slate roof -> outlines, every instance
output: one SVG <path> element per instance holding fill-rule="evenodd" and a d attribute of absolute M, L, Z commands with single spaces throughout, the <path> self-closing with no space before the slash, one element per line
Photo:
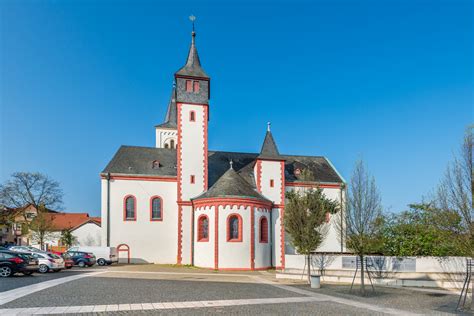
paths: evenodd
<path fill-rule="evenodd" d="M 173 177 L 177 177 L 177 170 L 176 149 L 171 149 L 148 147 L 126 146 L 121 146 L 113 158 L 102 173 L 106 173 L 128 175 L 143 175 Z M 343 183 L 344 181 L 326 158 L 319 156 L 308 156 L 280 155 L 280 159 L 285 160 L 285 175 L 286 181 L 295 182 L 302 181 L 309 182 L 332 183 Z M 213 151 L 208 151 L 208 182 L 210 187 L 215 184 L 222 175 L 224 175 L 229 168 L 229 161 L 233 160 L 233 168 L 251 187 L 256 188 L 253 170 L 254 170 L 255 161 L 260 154 L 254 153 L 248 153 Z M 304 178 L 300 175 L 295 174 L 295 169 L 305 170 L 309 170 L 310 178 Z M 153 161 L 159 161 L 159 168 L 153 168 Z"/>
<path fill-rule="evenodd" d="M 235 197 L 256 199 L 262 201 L 271 202 L 259 193 L 242 177 L 232 168 L 229 168 L 208 190 L 199 196 L 192 200 L 196 200 L 208 198 L 231 197 Z"/>
<path fill-rule="evenodd" d="M 273 138 L 272 134 L 270 130 L 268 130 L 265 137 L 261 150 L 260 154 L 257 158 L 266 159 L 281 159 L 276 143 Z"/>
<path fill-rule="evenodd" d="M 166 114 L 164 123 L 155 126 L 155 127 L 170 128 L 176 129 L 177 127 L 177 115 L 176 94 L 176 87 L 173 85 L 172 91 L 168 105 L 167 113 Z"/>
<path fill-rule="evenodd" d="M 199 57 L 195 43 L 195 38 L 196 34 L 193 30 L 192 35 L 192 40 L 187 59 L 186 64 L 174 74 L 180 76 L 189 76 L 194 77 L 209 78 L 209 77 L 204 70 L 201 65 Z"/>

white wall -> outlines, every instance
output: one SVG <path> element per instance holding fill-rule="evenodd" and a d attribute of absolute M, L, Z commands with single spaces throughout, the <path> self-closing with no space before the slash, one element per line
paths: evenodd
<path fill-rule="evenodd" d="M 273 244 L 272 265 L 275 267 L 282 267 L 282 262 L 281 239 L 281 216 L 280 209 L 272 209 L 272 236 Z"/>
<path fill-rule="evenodd" d="M 182 200 L 186 201 L 197 196 L 203 192 L 205 185 L 204 172 L 205 156 L 204 141 L 205 137 L 204 132 L 205 125 L 207 129 L 207 120 L 205 119 L 208 107 L 195 105 L 178 103 L 178 107 L 180 115 L 177 119 L 181 121 L 181 135 L 177 135 L 180 137 L 181 161 Z M 189 122 L 189 116 L 191 111 L 195 111 L 195 122 Z M 195 175 L 195 183 L 191 185 L 190 181 L 191 175 Z"/>
<path fill-rule="evenodd" d="M 116 247 L 120 244 L 127 244 L 130 248 L 130 254 L 133 262 L 147 262 L 175 264 L 177 256 L 177 233 L 178 229 L 177 222 L 177 182 L 167 182 L 136 180 L 110 180 L 110 246 Z M 134 195 L 136 199 L 136 205 L 137 217 L 136 221 L 124 221 L 123 206 L 125 195 Z M 150 198 L 156 195 L 161 196 L 163 204 L 163 221 L 150 221 Z M 102 182 L 102 245 L 105 245 L 107 224 L 106 196 L 107 190 L 105 178 Z"/>
<path fill-rule="evenodd" d="M 255 269 L 261 268 L 268 267 L 272 266 L 271 259 L 272 233 L 271 235 L 272 230 L 270 218 L 270 212 L 259 208 L 254 208 L 255 224 L 255 230 L 254 234 L 255 238 Z M 268 243 L 260 243 L 260 220 L 264 216 L 268 222 Z"/>
<path fill-rule="evenodd" d="M 177 141 L 177 131 L 176 129 L 172 129 L 156 128 L 156 148 L 165 148 L 165 144 L 171 145 L 170 144 L 170 140 L 174 140 L 175 147 L 176 149 Z"/>
<path fill-rule="evenodd" d="M 85 224 L 72 231 L 72 233 L 76 238 L 76 244 L 80 246 L 101 246 L 101 232 L 102 230 L 100 226 L 91 222 Z"/>
<path fill-rule="evenodd" d="M 264 160 L 259 162 L 261 165 L 261 178 L 260 184 L 261 192 L 265 197 L 271 201 L 276 204 L 281 204 L 282 187 L 283 183 L 282 178 L 282 165 L 280 161 L 268 161 Z M 270 186 L 270 180 L 273 180 L 274 184 L 274 188 Z"/>
<path fill-rule="evenodd" d="M 321 245 L 316 251 L 321 252 L 341 252 L 341 243 L 339 235 L 340 235 L 339 230 L 337 226 L 337 222 L 341 216 L 340 212 L 330 215 L 330 222 L 326 225 L 330 225 L 327 236 Z M 323 192 L 327 198 L 331 199 L 340 203 L 341 199 L 341 190 L 337 188 L 324 188 Z M 293 190 L 302 193 L 309 189 L 305 187 L 286 187 L 285 189 L 287 192 Z M 344 190 L 343 192 L 342 199 L 345 199 Z M 343 253 L 347 250 L 343 247 Z M 292 252 L 290 249 L 290 252 L 294 253 L 294 249 Z"/>
<path fill-rule="evenodd" d="M 200 207 L 195 210 L 194 227 L 194 265 L 199 267 L 214 268 L 215 240 L 215 207 L 213 206 L 211 207 Z M 198 240 L 198 221 L 199 217 L 203 214 L 207 216 L 209 221 L 209 236 L 208 241 L 200 242 Z"/>
<path fill-rule="evenodd" d="M 218 217 L 219 226 L 218 237 L 219 261 L 218 265 L 219 269 L 234 268 L 244 268 L 251 269 L 250 258 L 250 249 L 251 244 L 250 237 L 250 228 L 251 224 L 250 217 L 250 207 L 239 207 L 235 205 L 232 206 L 219 206 L 219 213 Z M 233 213 L 238 213 L 242 218 L 242 242 L 227 242 L 227 217 Z"/>

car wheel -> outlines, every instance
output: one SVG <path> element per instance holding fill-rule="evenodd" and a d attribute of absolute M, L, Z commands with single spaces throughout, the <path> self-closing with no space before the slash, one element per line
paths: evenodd
<path fill-rule="evenodd" d="M 105 266 L 107 264 L 105 260 L 106 259 L 100 258 L 97 262 L 98 265 L 101 266 Z"/>
<path fill-rule="evenodd" d="M 85 262 L 81 261 L 78 263 L 78 265 L 79 267 L 84 268 L 85 266 Z"/>
<path fill-rule="evenodd" d="M 33 271 L 25 271 L 27 272 L 22 272 L 25 276 L 29 276 L 33 274 Z"/>
<path fill-rule="evenodd" d="M 7 266 L 4 266 L 0 267 L 0 277 L 9 277 L 13 275 L 13 271 L 11 267 Z"/>
<path fill-rule="evenodd" d="M 39 271 L 41 273 L 47 273 L 49 271 L 49 267 L 48 266 L 44 264 L 40 264 L 38 272 Z"/>

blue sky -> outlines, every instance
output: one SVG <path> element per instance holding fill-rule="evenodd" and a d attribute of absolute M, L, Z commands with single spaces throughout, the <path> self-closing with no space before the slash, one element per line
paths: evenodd
<path fill-rule="evenodd" d="M 65 211 L 100 213 L 100 186 L 99 175 L 120 145 L 154 146 L 154 125 L 162 121 L 171 89 L 173 73 L 184 64 L 190 41 L 190 14 L 196 15 L 197 44 L 203 66 L 212 79 L 212 96 L 210 108 L 209 149 L 258 152 L 269 120 L 281 154 L 323 155 L 329 158 L 344 177 L 349 180 L 355 160 L 364 159 L 380 187 L 385 207 L 391 211 L 403 211 L 408 203 L 419 201 L 435 187 L 460 143 L 465 126 L 473 122 L 474 53 L 473 1 L 463 1 L 284 1 L 220 2 L 198 1 L 176 3 L 155 1 L 7 1 L 0 2 L 0 181 L 5 181 L 13 171 L 40 171 L 59 181 L 64 191 Z"/>

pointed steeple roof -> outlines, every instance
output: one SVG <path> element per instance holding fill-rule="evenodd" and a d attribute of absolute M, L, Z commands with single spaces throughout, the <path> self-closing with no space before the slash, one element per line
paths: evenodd
<path fill-rule="evenodd" d="M 176 95 L 176 89 L 174 84 L 172 90 L 172 91 L 168 105 L 167 113 L 166 114 L 165 118 L 165 122 L 156 126 L 156 127 L 171 128 L 177 128 L 177 116 Z"/>
<path fill-rule="evenodd" d="M 270 130 L 270 123 L 268 123 L 268 125 L 266 135 L 259 156 L 256 158 L 265 159 L 272 159 L 283 160 L 278 151 L 277 146 L 273 138 L 272 134 Z"/>
<path fill-rule="evenodd" d="M 209 190 L 197 197 L 192 200 L 195 200 L 207 198 L 221 198 L 225 197 L 230 198 L 234 197 L 243 198 L 247 198 L 260 200 L 266 202 L 271 202 L 259 193 L 245 180 L 234 170 L 231 163 L 231 166 L 216 182 Z"/>
<path fill-rule="evenodd" d="M 192 40 L 187 59 L 186 64 L 174 74 L 177 76 L 187 76 L 205 78 L 209 78 L 209 77 L 201 66 L 199 57 L 195 43 L 196 34 L 194 30 L 194 25 L 193 27 L 192 36 Z"/>

